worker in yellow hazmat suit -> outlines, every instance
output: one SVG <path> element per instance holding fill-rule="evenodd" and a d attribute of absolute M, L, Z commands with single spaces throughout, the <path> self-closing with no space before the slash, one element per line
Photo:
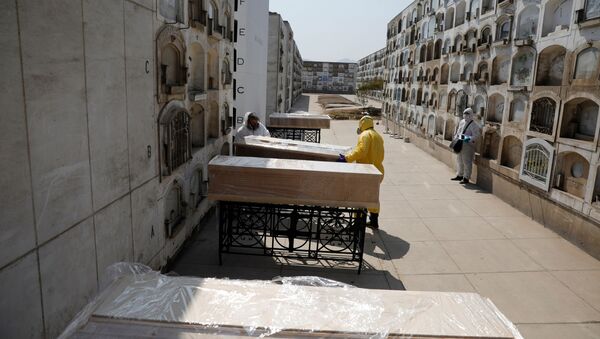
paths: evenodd
<path fill-rule="evenodd" d="M 357 131 L 359 135 L 357 146 L 351 151 L 345 155 L 340 154 L 339 162 L 354 162 L 373 165 L 384 175 L 383 158 L 384 160 L 384 144 L 383 139 L 380 134 L 375 131 L 372 117 L 368 116 L 365 116 L 360 119 Z M 370 215 L 370 219 L 367 225 L 372 228 L 376 229 L 379 227 L 378 222 L 379 209 L 369 209 Z"/>

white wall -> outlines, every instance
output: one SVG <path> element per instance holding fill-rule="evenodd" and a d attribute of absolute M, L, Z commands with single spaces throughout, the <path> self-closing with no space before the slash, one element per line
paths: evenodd
<path fill-rule="evenodd" d="M 237 41 L 234 45 L 237 51 L 236 70 L 234 76 L 236 80 L 236 98 L 234 103 L 237 113 L 236 128 L 240 126 L 244 113 L 250 111 L 256 112 L 263 122 L 266 118 L 267 74 L 268 21 L 269 14 L 268 10 L 269 0 L 239 0 L 238 7 L 235 17 L 238 22 Z"/>

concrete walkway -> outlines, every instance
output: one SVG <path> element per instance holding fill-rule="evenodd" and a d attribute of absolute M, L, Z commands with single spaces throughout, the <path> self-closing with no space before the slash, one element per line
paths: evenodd
<path fill-rule="evenodd" d="M 249 279 L 269 279 L 279 275 L 317 275 L 334 279 L 365 288 L 411 290 L 476 292 L 491 299 L 518 327 L 525 338 L 600 338 L 600 262 L 492 195 L 479 190 L 476 186 L 463 186 L 449 180 L 454 174 L 451 169 L 411 144 L 384 135 L 386 151 L 385 165 L 386 175 L 381 188 L 381 203 L 380 230 L 374 232 L 369 229 L 365 247 L 367 267 L 360 276 L 354 268 L 339 264 L 308 264 L 291 261 L 282 262 L 271 258 L 234 255 L 224 255 L 224 266 L 218 266 L 216 224 L 214 218 L 204 222 L 200 231 L 182 252 L 173 267 L 174 271 L 182 275 L 210 276 Z M 355 145 L 357 121 L 333 121 L 331 130 L 323 130 L 322 143 Z"/>

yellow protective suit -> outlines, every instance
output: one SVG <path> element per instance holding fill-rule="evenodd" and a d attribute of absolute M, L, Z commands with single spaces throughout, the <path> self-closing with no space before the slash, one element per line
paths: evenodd
<path fill-rule="evenodd" d="M 368 164 L 372 164 L 384 175 L 383 159 L 384 161 L 384 144 L 383 139 L 380 134 L 375 131 L 373 120 L 370 116 L 365 116 L 360 119 L 359 124 L 360 134 L 358 140 L 357 146 L 345 156 L 347 162 L 354 162 Z M 379 213 L 379 209 L 369 209 L 369 212 L 374 213 Z"/>

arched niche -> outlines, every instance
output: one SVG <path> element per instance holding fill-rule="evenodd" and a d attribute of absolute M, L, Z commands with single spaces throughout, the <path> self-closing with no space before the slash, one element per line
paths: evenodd
<path fill-rule="evenodd" d="M 479 14 L 479 0 L 471 0 L 471 2 L 469 8 L 469 16 L 471 20 L 478 18 Z"/>
<path fill-rule="evenodd" d="M 231 147 L 229 142 L 225 142 L 222 146 L 221 148 L 220 155 L 230 155 L 230 151 Z"/>
<path fill-rule="evenodd" d="M 463 90 L 459 90 L 457 93 L 456 98 L 456 114 L 462 117 L 462 115 L 468 104 L 468 95 Z"/>
<path fill-rule="evenodd" d="M 492 85 L 499 85 L 507 82 L 510 69 L 510 58 L 503 56 L 498 56 L 494 58 L 492 65 Z"/>
<path fill-rule="evenodd" d="M 494 123 L 502 123 L 503 118 L 505 101 L 504 97 L 500 94 L 496 93 L 496 94 L 491 95 L 488 101 L 488 108 L 487 121 Z"/>
<path fill-rule="evenodd" d="M 454 132 L 456 128 L 456 125 L 453 119 L 447 119 L 445 122 L 444 140 L 451 141 L 453 138 Z"/>
<path fill-rule="evenodd" d="M 586 190 L 587 179 L 589 175 L 590 164 L 584 157 L 577 153 L 573 152 L 563 152 L 558 154 L 554 179 L 554 187 L 562 191 L 566 192 L 579 198 L 584 199 Z"/>
<path fill-rule="evenodd" d="M 511 36 L 511 28 L 512 20 L 509 16 L 504 16 L 499 18 L 496 25 L 496 41 L 510 40 Z"/>
<path fill-rule="evenodd" d="M 443 138 L 444 132 L 444 118 L 439 115 L 438 114 L 435 118 L 435 133 L 436 137 Z"/>
<path fill-rule="evenodd" d="M 536 53 L 533 48 L 521 48 L 513 57 L 511 75 L 511 86 L 529 86 L 531 85 L 533 70 L 533 64 L 535 59 Z"/>
<path fill-rule="evenodd" d="M 440 58 L 442 53 L 442 41 L 443 40 L 439 39 L 435 42 L 434 53 L 434 59 L 436 60 Z"/>
<path fill-rule="evenodd" d="M 485 112 L 486 102 L 485 97 L 482 95 L 477 95 L 474 100 L 473 109 L 474 113 L 477 114 L 481 115 L 482 117 L 485 116 Z"/>
<path fill-rule="evenodd" d="M 596 169 L 596 174 L 594 184 L 594 188 L 592 198 L 592 202 L 597 208 L 600 203 L 600 169 L 598 166 Z"/>
<path fill-rule="evenodd" d="M 183 188 L 179 182 L 176 179 L 173 184 L 165 196 L 164 211 L 166 234 L 167 238 L 171 238 L 182 225 L 185 218 L 187 204 L 184 200 L 183 193 Z"/>
<path fill-rule="evenodd" d="M 178 102 L 170 101 L 161 111 L 158 117 L 159 131 L 159 136 L 161 151 L 161 174 L 167 176 L 180 166 L 187 162 L 191 157 L 191 135 L 190 126 L 191 118 L 188 112 Z"/>
<path fill-rule="evenodd" d="M 189 204 L 192 209 L 197 209 L 200 204 L 206 196 L 207 192 L 206 181 L 204 181 L 203 172 L 201 166 L 197 167 L 192 173 L 190 177 L 190 183 Z"/>
<path fill-rule="evenodd" d="M 573 0 L 549 0 L 544 7 L 544 13 L 542 29 L 542 37 L 548 36 L 551 33 L 569 28 L 573 11 Z"/>
<path fill-rule="evenodd" d="M 546 48 L 539 54 L 538 61 L 536 79 L 536 85 L 541 86 L 560 86 L 562 82 L 564 70 L 564 65 L 566 50 L 563 46 L 554 45 Z"/>
<path fill-rule="evenodd" d="M 450 29 L 454 27 L 454 8 L 452 7 L 446 11 L 445 25 L 445 29 L 447 30 Z"/>
<path fill-rule="evenodd" d="M 206 92 L 206 76 L 205 78 L 206 70 L 206 53 L 203 47 L 198 43 L 191 43 L 189 51 L 190 77 L 190 81 L 188 85 L 188 88 L 191 96 L 202 93 Z"/>
<path fill-rule="evenodd" d="M 213 90 L 218 89 L 219 83 L 219 65 L 218 50 L 215 48 L 211 48 L 208 52 L 208 89 Z"/>
<path fill-rule="evenodd" d="M 452 83 L 456 83 L 459 81 L 460 75 L 460 63 L 457 61 L 456 61 L 452 64 L 450 74 L 450 80 Z"/>
<path fill-rule="evenodd" d="M 553 135 L 554 131 L 554 124 L 556 111 L 556 107 L 557 103 L 552 98 L 546 97 L 542 97 L 533 101 L 531 111 L 530 117 L 529 130 L 535 132 L 549 135 Z"/>
<path fill-rule="evenodd" d="M 500 143 L 501 138 L 499 132 L 495 129 L 489 129 L 484 133 L 483 140 L 483 149 L 482 156 L 487 159 L 498 160 L 498 156 Z"/>
<path fill-rule="evenodd" d="M 579 52 L 577 56 L 574 75 L 574 79 L 596 79 L 598 74 L 600 55 L 600 50 L 595 47 L 588 47 Z"/>
<path fill-rule="evenodd" d="M 501 163 L 502 166 L 508 167 L 518 171 L 520 166 L 521 158 L 523 150 L 523 145 L 520 139 L 514 136 L 510 135 L 505 137 L 504 137 L 502 146 Z"/>
<path fill-rule="evenodd" d="M 191 123 L 192 143 L 192 147 L 205 147 L 206 138 L 205 117 L 206 119 L 204 107 L 199 104 L 193 104 L 191 108 Z"/>
<path fill-rule="evenodd" d="M 427 117 L 427 135 L 431 137 L 432 137 L 435 135 L 436 123 L 435 119 L 435 115 L 432 114 Z"/>
<path fill-rule="evenodd" d="M 560 136 L 559 137 L 591 142 L 595 140 L 596 135 L 598 132 L 598 120 L 599 106 L 594 101 L 584 98 L 576 98 L 565 103 L 562 116 Z"/>
<path fill-rule="evenodd" d="M 470 80 L 473 72 L 473 66 L 470 62 L 466 62 L 468 63 L 465 63 L 463 71 L 463 79 L 466 80 Z"/>
<path fill-rule="evenodd" d="M 526 7 L 519 13 L 517 21 L 516 38 L 519 39 L 529 39 L 527 38 L 535 39 L 537 33 L 537 29 L 539 16 L 539 8 L 535 5 L 530 5 Z"/>
<path fill-rule="evenodd" d="M 171 25 L 165 25 L 159 31 L 157 38 L 157 65 L 158 69 L 157 73 L 158 77 L 159 102 L 165 102 L 169 100 L 169 95 L 178 95 L 184 92 L 184 88 L 187 78 L 187 69 L 185 66 L 185 59 L 186 51 L 184 41 L 180 31 Z"/>
<path fill-rule="evenodd" d="M 465 1 L 461 0 L 457 2 L 456 8 L 456 12 L 455 25 L 457 26 L 462 25 L 465 21 L 466 8 L 466 4 Z"/>
<path fill-rule="evenodd" d="M 449 72 L 449 67 L 447 63 L 446 63 L 442 65 L 441 72 L 441 84 L 448 84 Z"/>
<path fill-rule="evenodd" d="M 510 107 L 509 122 L 521 123 L 525 121 L 526 108 L 527 104 L 527 99 L 522 96 L 516 96 L 512 101 Z"/>
<path fill-rule="evenodd" d="M 485 26 L 481 31 L 480 33 L 480 37 L 478 41 L 478 45 L 487 44 L 491 44 L 491 29 L 489 26 Z"/>
<path fill-rule="evenodd" d="M 215 139 L 219 137 L 220 133 L 220 112 L 218 103 L 216 101 L 212 101 L 209 103 L 208 122 L 208 138 Z"/>
<path fill-rule="evenodd" d="M 453 90 L 449 93 L 448 98 L 448 112 L 454 114 L 456 111 L 456 92 Z"/>

